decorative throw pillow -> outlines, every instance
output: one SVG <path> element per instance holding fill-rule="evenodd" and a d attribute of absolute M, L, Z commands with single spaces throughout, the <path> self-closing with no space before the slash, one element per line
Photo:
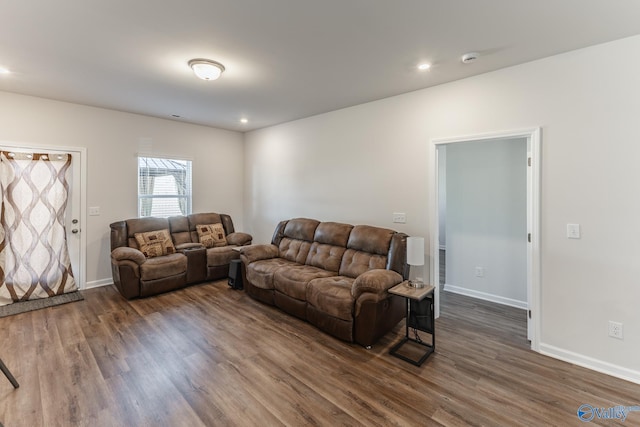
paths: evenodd
<path fill-rule="evenodd" d="M 208 248 L 226 246 L 227 242 L 224 229 L 221 223 L 215 223 L 217 224 L 201 225 L 197 225 L 196 228 L 199 238 L 200 243 Z"/>
<path fill-rule="evenodd" d="M 148 258 L 171 254 L 176 252 L 168 229 L 155 231 L 142 233 L 135 233 L 134 236 L 141 252 Z"/>

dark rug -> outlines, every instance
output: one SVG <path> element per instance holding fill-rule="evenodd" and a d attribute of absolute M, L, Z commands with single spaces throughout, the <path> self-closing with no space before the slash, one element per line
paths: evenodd
<path fill-rule="evenodd" d="M 68 293 L 47 298 L 18 302 L 3 306 L 0 306 L 0 317 L 4 317 L 40 309 L 59 305 L 71 302 L 83 300 L 84 299 L 79 291 L 78 291 Z"/>

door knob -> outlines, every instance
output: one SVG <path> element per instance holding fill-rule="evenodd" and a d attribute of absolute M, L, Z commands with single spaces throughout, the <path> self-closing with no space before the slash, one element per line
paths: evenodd
<path fill-rule="evenodd" d="M 77 229 L 73 229 L 70 231 L 74 234 L 76 234 L 80 231 Z"/>

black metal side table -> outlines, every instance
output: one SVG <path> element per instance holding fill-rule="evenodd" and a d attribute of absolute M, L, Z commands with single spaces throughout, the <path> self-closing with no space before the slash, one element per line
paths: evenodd
<path fill-rule="evenodd" d="M 388 290 L 389 293 L 403 297 L 406 301 L 407 311 L 405 330 L 405 337 L 390 350 L 390 354 L 416 366 L 421 366 L 424 361 L 435 351 L 435 324 L 434 301 L 434 286 L 428 285 L 422 288 L 416 288 L 409 286 L 409 282 L 405 281 L 395 286 Z M 422 351 L 418 359 L 408 357 L 400 352 L 401 348 L 409 342 L 414 343 L 425 348 L 423 353 Z M 418 331 L 422 331 L 431 335 L 431 342 L 428 343 L 419 338 Z M 410 328 L 415 332 L 415 338 L 410 336 Z"/>

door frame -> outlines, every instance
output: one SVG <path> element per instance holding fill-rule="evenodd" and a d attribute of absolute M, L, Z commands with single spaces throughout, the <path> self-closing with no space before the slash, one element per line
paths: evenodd
<path fill-rule="evenodd" d="M 87 182 L 87 147 L 82 147 L 62 146 L 37 143 L 6 141 L 0 141 L 0 146 L 10 147 L 16 149 L 27 149 L 33 151 L 62 151 L 71 153 L 74 157 L 79 158 L 78 169 L 80 185 L 79 189 L 73 189 L 73 191 L 78 191 L 79 196 L 79 200 L 80 242 L 78 266 L 78 272 L 73 273 L 80 290 L 86 289 L 86 256 L 87 238 L 85 230 L 86 218 Z"/>
<path fill-rule="evenodd" d="M 431 241 L 431 283 L 437 284 L 435 288 L 435 308 L 436 316 L 440 315 L 439 256 L 439 217 L 438 148 L 451 143 L 484 141 L 489 140 L 523 138 L 527 140 L 527 153 L 531 161 L 531 165 L 527 167 L 527 232 L 532 236 L 527 246 L 527 279 L 528 315 L 528 337 L 531 342 L 531 349 L 540 352 L 541 308 L 540 263 L 540 173 L 541 169 L 540 146 L 541 131 L 539 127 L 525 129 L 478 134 L 447 138 L 432 139 L 429 146 L 430 168 L 431 173 L 430 182 Z"/>

